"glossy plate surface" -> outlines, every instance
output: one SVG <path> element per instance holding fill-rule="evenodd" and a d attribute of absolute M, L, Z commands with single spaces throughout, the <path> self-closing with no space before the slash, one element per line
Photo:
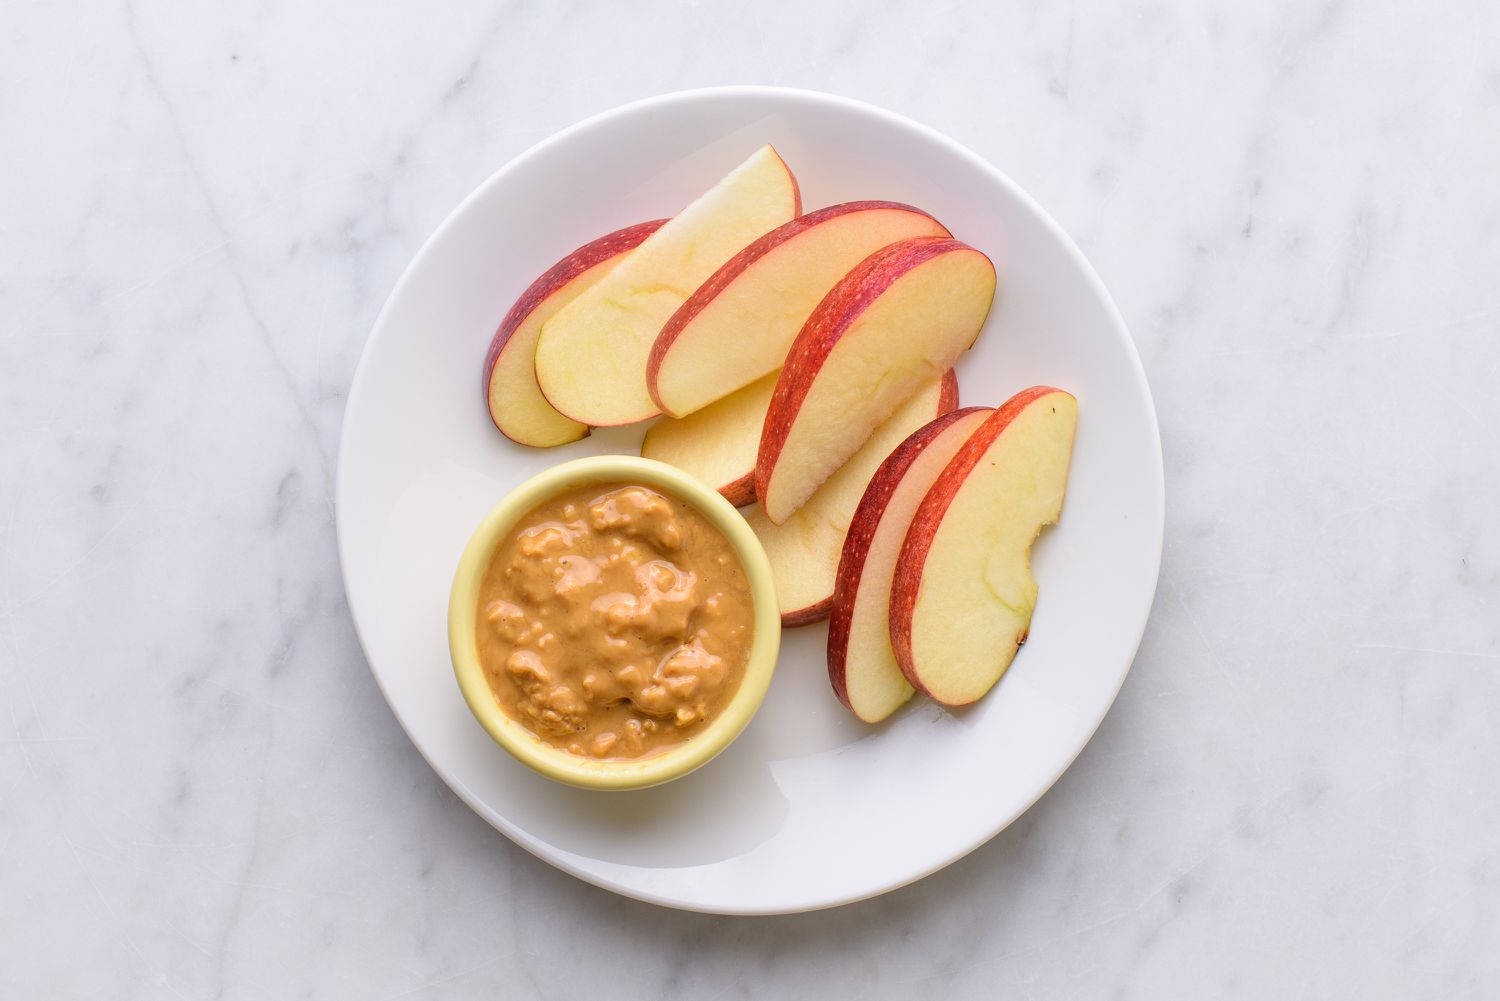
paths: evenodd
<path fill-rule="evenodd" d="M 789 912 L 851 902 L 911 882 L 961 857 L 1007 826 L 1052 785 L 1093 734 L 1127 674 L 1151 607 L 1163 538 L 1163 481 L 1160 442 L 1148 388 L 1128 332 L 1100 282 L 1062 231 L 1002 173 L 948 139 L 893 114 L 829 95 L 767 87 L 682 92 L 615 109 L 557 134 L 508 164 L 461 204 L 421 250 L 386 303 L 365 349 L 346 408 L 337 484 L 339 546 L 350 607 L 373 674 L 406 732 L 440 776 L 485 819 L 537 856 L 599 886 L 665 905 L 724 913 Z M 1041 595 L 1029 640 L 998 687 L 975 707 L 952 715 L 918 699 L 880 727 L 860 724 L 837 703 L 826 680 L 824 624 L 788 632 L 765 706 L 734 745 L 694 774 L 655 789 L 610 794 L 570 788 L 536 775 L 497 747 L 470 715 L 449 666 L 446 632 L 448 592 L 461 551 L 478 520 L 512 487 L 543 468 L 580 455 L 637 451 L 641 428 L 614 429 L 558 449 L 533 451 L 504 440 L 489 422 L 480 389 L 480 369 L 491 334 L 516 295 L 562 255 L 605 232 L 675 212 L 763 142 L 772 142 L 797 174 L 807 208 L 854 199 L 893 199 L 919 205 L 994 259 L 1001 277 L 997 303 L 977 346 L 957 365 L 963 405 L 996 404 L 1034 382 L 1066 387 L 1080 399 L 1080 427 L 1063 521 L 1039 540 L 1033 559 Z"/>

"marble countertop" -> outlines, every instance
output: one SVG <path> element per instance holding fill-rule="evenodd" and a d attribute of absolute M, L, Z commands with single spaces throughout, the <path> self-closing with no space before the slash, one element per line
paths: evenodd
<path fill-rule="evenodd" d="M 1108 2 L 818 5 L 778 2 L 444 6 L 440 25 L 413 4 L 27 5 L 8 10 L 0 40 L 0 805 L 0 996 L 21 999 L 757 997 L 1485 998 L 1500 988 L 1500 446 L 1500 6 L 1481 0 L 1431 4 Z M 511 846 L 449 792 L 402 735 L 367 671 L 345 604 L 333 538 L 332 479 L 345 392 L 376 311 L 416 248 L 460 198 L 514 154 L 584 115 L 655 92 L 740 81 L 804 86 L 855 96 L 916 117 L 979 151 L 1035 195 L 1077 240 L 1115 296 L 1138 342 L 1159 408 L 1167 467 L 1167 543 L 1154 616 L 1121 699 L 1073 769 L 1019 822 L 965 860 L 901 892 L 827 913 L 773 919 L 717 918 L 657 909 L 581 884 Z"/>

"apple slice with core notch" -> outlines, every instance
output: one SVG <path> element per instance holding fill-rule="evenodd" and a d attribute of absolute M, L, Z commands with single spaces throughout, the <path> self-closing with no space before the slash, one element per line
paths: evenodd
<path fill-rule="evenodd" d="M 897 560 L 913 516 L 934 481 L 976 429 L 995 411 L 991 407 L 970 407 L 944 414 L 913 433 L 885 459 L 870 481 L 853 516 L 837 569 L 828 640 L 828 668 L 835 696 L 860 719 L 873 724 L 887 718 L 909 699 L 914 691 L 899 668 L 890 639 L 890 596 Z"/>
<path fill-rule="evenodd" d="M 1030 549 L 1041 528 L 1056 521 L 1061 513 L 1077 419 L 1077 402 L 1071 394 L 1043 385 L 1022 391 L 991 414 L 958 451 L 919 504 L 899 554 L 891 595 L 890 635 L 897 660 L 909 683 L 939 703 L 952 706 L 968 705 L 983 696 L 1001 678 L 1026 638 L 1038 591 L 1030 567 Z"/>
<path fill-rule="evenodd" d="M 893 413 L 843 467 L 834 473 L 802 508 L 783 524 L 773 524 L 758 506 L 743 512 L 766 551 L 770 562 L 784 627 L 796 627 L 826 618 L 832 603 L 841 551 L 855 512 L 869 482 L 883 460 L 916 429 L 958 406 L 958 383 L 951 370 L 940 379 L 927 383 Z"/>
<path fill-rule="evenodd" d="M 664 418 L 647 430 L 641 446 L 641 456 L 666 462 L 692 474 L 715 489 L 738 508 L 754 501 L 753 475 L 761 430 L 777 376 L 775 372 L 683 418 Z"/>
<path fill-rule="evenodd" d="M 503 319 L 487 351 L 483 369 L 484 392 L 491 420 L 504 435 L 517 443 L 537 447 L 553 447 L 587 437 L 590 428 L 559 413 L 542 395 L 535 373 L 535 349 L 543 324 L 608 273 L 667 220 L 655 220 L 620 229 L 580 247 L 543 273 L 524 291 Z"/>
<path fill-rule="evenodd" d="M 689 414 L 781 367 L 787 351 L 810 314 L 837 282 L 871 253 L 894 242 L 917 236 L 951 237 L 947 229 L 928 214 L 914 207 L 891 201 L 856 201 L 822 208 L 792 220 L 752 242 L 707 279 L 668 320 L 653 344 L 648 365 L 648 384 L 657 408 L 676 417 Z"/>
<path fill-rule="evenodd" d="M 782 524 L 860 447 L 877 425 L 924 382 L 949 369 L 958 356 L 974 342 L 990 309 L 995 289 L 995 270 L 987 256 L 955 239 L 920 237 L 895 243 L 872 253 L 837 284 L 812 313 L 788 353 L 765 422 L 757 461 L 755 494 L 769 519 Z"/>
<path fill-rule="evenodd" d="M 613 426 L 644 420 L 659 412 L 647 387 L 646 368 L 651 349 L 664 324 L 700 284 L 747 244 L 800 214 L 800 196 L 794 176 L 772 147 L 765 145 L 643 242 L 631 256 L 544 324 L 535 353 L 538 384 L 552 406 L 576 421 L 594 426 Z"/>

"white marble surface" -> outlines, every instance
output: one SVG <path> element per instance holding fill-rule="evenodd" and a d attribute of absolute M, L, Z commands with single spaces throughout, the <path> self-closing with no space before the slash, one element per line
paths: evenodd
<path fill-rule="evenodd" d="M 1249 4 L 1078 0 L 1064 4 L 444 4 L 439 24 L 417 4 L 9 4 L 0 26 L 0 961 L 4 998 L 965 997 L 1486 998 L 1500 993 L 1500 281 L 1500 8 L 1485 0 Z M 515 153 L 577 118 L 637 96 L 734 81 L 800 85 L 857 96 L 915 116 L 977 149 L 1035 194 L 1089 254 L 1132 325 L 1157 397 L 1167 462 L 1168 538 L 1155 615 L 1121 700 L 1073 769 L 1022 821 L 965 860 L 909 889 L 830 913 L 775 919 L 712 918 L 660 910 L 577 883 L 518 850 L 469 812 L 413 752 L 375 688 L 349 625 L 334 550 L 330 485 L 345 392 L 374 314 L 408 258 L 458 199 Z"/>

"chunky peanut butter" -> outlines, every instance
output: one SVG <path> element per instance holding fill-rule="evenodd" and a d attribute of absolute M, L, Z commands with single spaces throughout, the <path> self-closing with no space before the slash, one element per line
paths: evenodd
<path fill-rule="evenodd" d="M 655 753 L 693 737 L 727 705 L 743 679 L 753 632 L 753 604 L 746 575 L 727 539 L 699 512 L 676 499 L 639 485 L 593 485 L 560 495 L 531 510 L 497 548 L 481 585 L 477 631 L 479 653 L 489 685 L 505 712 L 555 747 L 593 758 L 635 758 Z"/>

